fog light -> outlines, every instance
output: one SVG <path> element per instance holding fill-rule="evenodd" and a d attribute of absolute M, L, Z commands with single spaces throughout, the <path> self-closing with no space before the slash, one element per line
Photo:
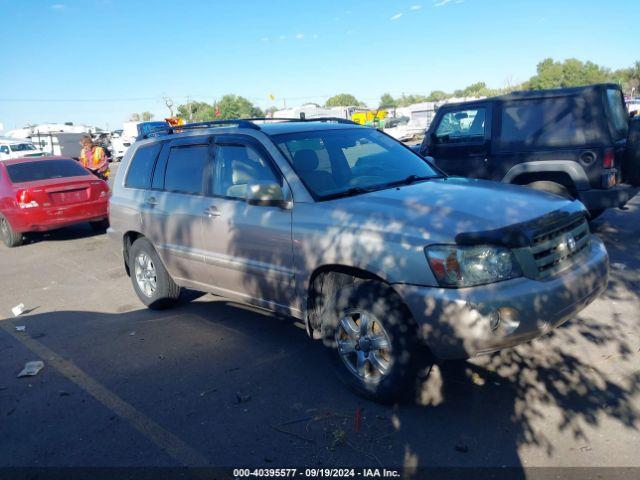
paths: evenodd
<path fill-rule="evenodd" d="M 502 332 L 506 335 L 513 333 L 519 326 L 519 318 L 518 310 L 510 307 L 500 307 L 497 311 Z"/>
<path fill-rule="evenodd" d="M 495 311 L 490 314 L 489 319 L 489 324 L 491 331 L 495 331 L 498 327 L 500 323 L 500 317 L 499 312 Z"/>

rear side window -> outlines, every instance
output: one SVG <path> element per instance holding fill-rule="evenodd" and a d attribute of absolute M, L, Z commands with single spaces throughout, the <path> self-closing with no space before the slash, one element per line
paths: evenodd
<path fill-rule="evenodd" d="M 618 140 L 626 138 L 628 134 L 628 116 L 625 108 L 621 90 L 615 89 L 607 89 L 606 92 L 607 104 L 613 130 L 615 134 L 615 140 Z"/>
<path fill-rule="evenodd" d="M 161 147 L 161 143 L 155 143 L 151 145 L 138 148 L 131 162 L 125 182 L 125 187 L 129 188 L 146 189 L 150 187 L 152 173 L 155 162 Z"/>
<path fill-rule="evenodd" d="M 501 149 L 518 148 L 568 147 L 588 144 L 596 140 L 597 133 L 591 111 L 584 98 L 573 96 L 523 100 L 508 103 L 503 106 L 501 115 L 500 142 Z"/>
<path fill-rule="evenodd" d="M 200 195 L 204 193 L 204 176 L 209 163 L 210 153 L 210 149 L 209 145 L 190 145 L 171 148 L 167 161 L 164 188 L 169 191 L 181 193 Z"/>
<path fill-rule="evenodd" d="M 436 130 L 435 134 L 437 143 L 455 143 L 480 142 L 484 140 L 485 132 L 486 108 L 476 108 L 459 111 L 447 112 L 442 118 Z"/>
<path fill-rule="evenodd" d="M 28 162 L 6 165 L 8 175 L 12 183 L 19 183 L 71 177 L 80 176 L 90 176 L 89 172 L 79 165 L 76 161 L 68 159 L 62 159 L 58 160 L 52 160 Z"/>

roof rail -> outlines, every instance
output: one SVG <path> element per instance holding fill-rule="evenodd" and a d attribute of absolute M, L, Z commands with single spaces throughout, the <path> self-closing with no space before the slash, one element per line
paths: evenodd
<path fill-rule="evenodd" d="M 141 140 L 149 138 L 174 134 L 189 130 L 213 128 L 219 126 L 229 125 L 256 130 L 261 130 L 260 126 L 252 122 L 257 121 L 309 122 L 333 122 L 337 123 L 358 125 L 357 123 L 347 119 L 337 117 L 301 118 L 281 118 L 256 117 L 252 118 L 208 121 L 181 125 L 172 126 L 165 122 L 143 122 L 138 125 L 138 136 L 136 140 Z"/>
<path fill-rule="evenodd" d="M 233 119 L 231 120 L 218 120 L 193 123 L 181 125 L 177 125 L 171 128 L 171 133 L 178 131 L 203 128 L 207 128 L 226 125 L 237 125 L 238 127 L 247 128 L 258 130 L 260 129 L 257 125 L 253 124 L 249 119 Z"/>

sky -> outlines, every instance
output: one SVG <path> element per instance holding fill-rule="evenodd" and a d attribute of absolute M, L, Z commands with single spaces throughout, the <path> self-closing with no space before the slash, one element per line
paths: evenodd
<path fill-rule="evenodd" d="M 484 80 L 491 88 L 522 82 L 535 73 L 536 64 L 544 58 L 589 60 L 613 69 L 630 66 L 640 58 L 640 0 L 287 0 L 192 0 L 188 1 L 86 0 L 0 0 L 3 60 L 0 64 L 0 121 L 6 130 L 34 123 L 67 121 L 116 129 L 134 112 L 151 111 L 158 119 L 169 115 L 163 97 L 172 98 L 176 105 L 191 100 L 212 102 L 227 93 L 243 95 L 262 108 L 298 105 L 307 102 L 323 103 L 330 95 L 346 92 L 375 107 L 382 92 L 426 94 L 435 89 L 450 91 Z"/>

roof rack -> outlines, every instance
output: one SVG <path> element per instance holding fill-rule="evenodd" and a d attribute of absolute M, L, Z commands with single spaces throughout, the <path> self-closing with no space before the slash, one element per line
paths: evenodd
<path fill-rule="evenodd" d="M 172 126 L 165 122 L 158 121 L 154 122 L 145 122 L 138 124 L 138 136 L 136 140 L 141 140 L 161 136 L 169 135 L 189 130 L 213 128 L 220 126 L 232 125 L 243 128 L 247 128 L 255 130 L 261 130 L 260 126 L 254 123 L 255 121 L 308 122 L 333 122 L 337 123 L 358 125 L 357 123 L 347 119 L 336 117 L 325 117 L 313 118 L 307 119 L 302 112 L 300 118 L 281 118 L 257 117 L 242 119 L 218 120 L 201 122 Z"/>

